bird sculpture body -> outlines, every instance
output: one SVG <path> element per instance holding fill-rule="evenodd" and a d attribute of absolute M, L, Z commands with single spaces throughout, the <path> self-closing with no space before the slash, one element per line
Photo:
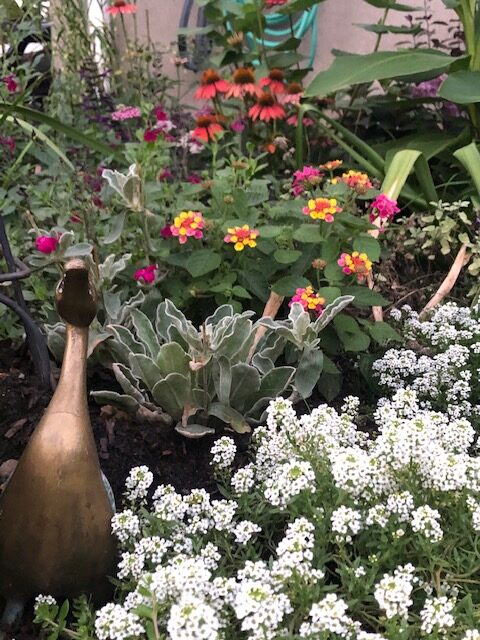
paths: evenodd
<path fill-rule="evenodd" d="M 57 287 L 56 298 L 58 312 L 66 323 L 66 345 L 60 380 L 50 403 L 34 432 L 0 500 L 0 592 L 11 605 L 10 618 L 18 605 L 40 593 L 61 597 L 73 597 L 82 593 L 92 594 L 98 601 L 109 595 L 108 576 L 113 575 L 116 557 L 115 545 L 111 532 L 112 507 L 103 482 L 88 412 L 86 382 L 88 328 L 96 314 L 96 298 L 87 267 L 82 260 L 74 259 L 66 264 L 63 278 Z"/>

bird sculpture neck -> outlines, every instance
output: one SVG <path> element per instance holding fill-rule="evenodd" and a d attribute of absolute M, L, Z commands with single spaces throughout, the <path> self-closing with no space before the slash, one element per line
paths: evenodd
<path fill-rule="evenodd" d="M 52 402 L 55 406 L 55 411 L 70 412 L 76 413 L 85 407 L 87 403 L 86 382 L 86 371 L 88 340 L 88 327 L 77 327 L 67 323 L 66 328 L 66 343 L 62 368 L 60 377 Z"/>

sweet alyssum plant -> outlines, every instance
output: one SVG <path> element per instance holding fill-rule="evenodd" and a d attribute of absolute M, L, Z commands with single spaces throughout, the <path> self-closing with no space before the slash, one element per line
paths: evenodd
<path fill-rule="evenodd" d="M 158 305 L 155 327 L 140 309 L 130 309 L 131 327 L 114 323 L 108 327 L 111 337 L 107 344 L 114 360 L 113 371 L 124 393 L 101 391 L 92 393 L 98 402 L 116 404 L 130 411 L 157 412 L 160 408 L 177 422 L 176 430 L 189 437 L 199 437 L 215 431 L 208 423 L 214 417 L 241 433 L 250 431 L 250 424 L 257 424 L 269 401 L 289 390 L 295 390 L 300 397 L 308 397 L 322 372 L 323 358 L 318 335 L 327 324 L 353 300 L 353 296 L 342 296 L 326 307 L 320 317 L 313 321 L 299 303 L 292 304 L 288 319 L 280 323 L 263 319 L 256 323 L 251 320 L 253 312 L 234 313 L 231 305 L 222 305 L 197 329 L 169 299 Z M 276 361 L 284 351 L 287 341 L 293 345 L 290 351 L 293 366 L 276 366 Z M 257 330 L 261 324 L 267 327 L 269 334 L 256 343 Z"/>
<path fill-rule="evenodd" d="M 474 453 L 475 431 L 466 419 L 452 420 L 445 414 L 421 409 L 414 391 L 400 390 L 374 412 L 376 436 L 370 436 L 356 426 L 357 398 L 348 398 L 340 413 L 325 405 L 298 419 L 289 401 L 280 398 L 270 403 L 266 425 L 255 430 L 249 465 L 234 471 L 236 448 L 232 438 L 223 437 L 214 444 L 212 461 L 220 481 L 224 499 L 214 499 L 202 488 L 182 497 L 169 484 L 156 487 L 151 502 L 147 502 L 154 476 L 145 466 L 132 469 L 126 483 L 126 508 L 114 516 L 112 526 L 122 551 L 118 567 L 118 599 L 100 608 L 85 634 L 86 611 L 82 615 L 84 637 L 102 640 L 307 640 L 478 640 L 480 617 L 478 567 L 480 536 L 480 460 Z M 54 630 L 59 606 L 44 596 L 37 599 L 37 621 Z"/>

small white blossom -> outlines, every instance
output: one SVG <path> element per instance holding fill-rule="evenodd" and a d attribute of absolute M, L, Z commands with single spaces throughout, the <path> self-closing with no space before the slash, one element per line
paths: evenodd
<path fill-rule="evenodd" d="M 129 640 L 140 636 L 144 634 L 145 630 L 140 622 L 139 617 L 135 614 L 127 611 L 120 605 L 109 603 L 98 611 L 95 621 L 95 627 L 96 635 L 99 640 Z"/>
<path fill-rule="evenodd" d="M 421 623 L 421 631 L 426 634 L 431 634 L 434 630 L 442 634 L 446 634 L 448 629 L 454 626 L 455 622 L 452 612 L 456 602 L 444 596 L 435 598 L 428 598 L 420 613 Z"/>
<path fill-rule="evenodd" d="M 236 453 L 236 446 L 232 438 L 225 436 L 217 440 L 211 449 L 211 453 L 213 457 L 211 463 L 217 471 L 222 471 L 230 468 L 233 464 Z"/>
<path fill-rule="evenodd" d="M 387 618 L 392 618 L 396 616 L 403 618 L 408 615 L 408 609 L 413 603 L 411 596 L 413 588 L 414 567 L 410 564 L 396 568 L 393 575 L 385 574 L 381 581 L 377 584 L 374 594 L 380 608 L 384 610 Z"/>

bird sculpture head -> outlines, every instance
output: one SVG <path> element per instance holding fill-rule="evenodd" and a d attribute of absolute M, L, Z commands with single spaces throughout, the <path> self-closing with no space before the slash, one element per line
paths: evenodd
<path fill-rule="evenodd" d="M 56 306 L 59 314 L 65 322 L 72 325 L 80 328 L 84 328 L 89 326 L 95 317 L 97 308 L 97 298 L 96 293 L 88 267 L 82 259 L 75 258 L 66 263 L 64 267 L 64 274 L 56 289 Z"/>

